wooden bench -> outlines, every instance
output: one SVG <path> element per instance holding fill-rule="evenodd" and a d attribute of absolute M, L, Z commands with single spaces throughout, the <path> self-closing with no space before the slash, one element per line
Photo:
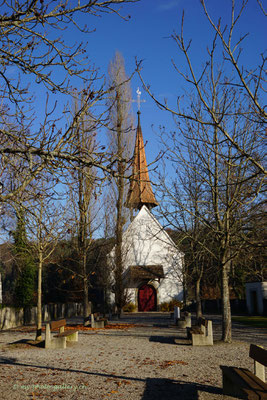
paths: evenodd
<path fill-rule="evenodd" d="M 180 328 L 191 328 L 192 324 L 191 323 L 191 313 L 190 313 L 186 311 L 182 313 L 181 314 L 180 318 L 177 318 L 175 322 L 179 329 Z"/>
<path fill-rule="evenodd" d="M 102 317 L 100 314 L 101 313 L 95 313 L 91 314 L 91 327 L 94 328 L 104 328 L 105 325 L 106 327 L 107 322 L 107 318 Z"/>
<path fill-rule="evenodd" d="M 207 345 L 213 345 L 213 336 L 212 325 L 212 321 L 208 320 L 204 318 L 199 318 L 197 322 L 197 325 L 190 327 L 192 328 L 187 328 L 187 335 L 188 339 L 192 341 L 192 345 L 194 346 Z"/>
<path fill-rule="evenodd" d="M 223 386 L 223 394 L 225 395 L 238 397 L 242 399 L 256 400 L 267 400 L 267 385 L 265 382 L 265 368 L 267 365 L 267 350 L 258 346 L 251 344 L 250 349 L 249 355 L 254 361 L 254 374 L 247 369 L 243 368 L 232 367 L 226 366 L 219 366 L 222 370 Z"/>
<path fill-rule="evenodd" d="M 65 330 L 66 323 L 66 319 L 62 319 L 55 321 L 50 321 L 52 322 L 46 324 L 45 343 L 45 348 L 66 348 L 66 345 L 68 341 L 72 341 L 77 342 L 78 340 L 78 331 L 70 330 Z M 58 333 L 52 337 L 51 338 L 51 333 L 52 331 L 56 331 L 59 330 L 59 333 Z"/>

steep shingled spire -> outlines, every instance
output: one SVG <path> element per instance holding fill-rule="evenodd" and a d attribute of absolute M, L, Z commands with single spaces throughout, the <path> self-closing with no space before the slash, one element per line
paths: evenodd
<path fill-rule="evenodd" d="M 141 209 L 144 204 L 150 209 L 158 205 L 158 204 L 153 193 L 149 177 L 144 145 L 143 137 L 140 122 L 140 111 L 138 111 L 138 122 L 136 134 L 136 139 L 133 160 L 133 166 L 132 175 L 130 179 L 130 186 L 126 202 L 126 207 L 134 209 Z"/>

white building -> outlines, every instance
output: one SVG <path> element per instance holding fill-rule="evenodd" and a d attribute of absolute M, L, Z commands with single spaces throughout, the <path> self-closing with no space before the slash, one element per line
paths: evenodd
<path fill-rule="evenodd" d="M 252 282 L 246 283 L 246 301 L 247 305 L 248 313 L 252 315 L 266 315 L 267 311 L 267 281 L 263 281 L 265 282 Z"/>
<path fill-rule="evenodd" d="M 160 303 L 167 302 L 176 299 L 181 301 L 183 298 L 183 255 L 168 234 L 149 210 L 158 204 L 154 196 L 149 178 L 146 160 L 142 133 L 140 123 L 140 112 L 138 112 L 138 122 L 134 155 L 133 160 L 133 171 L 130 183 L 130 187 L 126 204 L 128 208 L 138 209 L 139 211 L 123 235 L 122 246 L 123 282 L 129 301 L 134 303 L 139 311 L 158 311 Z M 110 262 L 115 268 L 115 247 L 109 255 Z"/>

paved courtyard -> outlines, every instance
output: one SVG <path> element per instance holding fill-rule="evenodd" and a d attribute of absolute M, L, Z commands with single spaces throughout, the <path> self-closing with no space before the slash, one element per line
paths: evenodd
<path fill-rule="evenodd" d="M 243 325 L 233 324 L 233 344 L 220 343 L 220 318 L 212 315 L 215 342 L 214 346 L 192 347 L 186 341 L 185 331 L 172 326 L 169 314 L 157 313 L 145 313 L 143 314 L 126 314 L 119 320 L 112 320 L 112 324 L 121 323 L 113 329 L 79 331 L 79 341 L 63 350 L 45 349 L 34 345 L 34 330 L 30 327 L 0 332 L 0 360 L 1 398 L 6 399 L 112 399 L 133 400 L 137 399 L 148 400 L 162 399 L 201 400 L 216 400 L 223 399 L 220 365 L 233 365 L 253 369 L 252 360 L 248 358 L 249 344 L 254 343 L 267 347 L 266 330 L 251 328 Z M 82 319 L 75 318 L 68 321 L 70 323 L 79 323 Z"/>

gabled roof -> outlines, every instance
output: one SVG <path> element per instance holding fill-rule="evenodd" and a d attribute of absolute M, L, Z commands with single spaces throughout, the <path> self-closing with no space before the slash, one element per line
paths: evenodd
<path fill-rule="evenodd" d="M 153 225 L 157 227 L 156 232 L 156 237 L 160 233 L 165 237 L 166 243 L 177 249 L 176 250 L 182 255 L 184 255 L 185 254 L 181 251 L 179 249 L 173 240 L 170 236 L 155 217 L 144 204 L 139 212 L 134 218 L 126 230 L 123 235 L 123 240 L 128 235 L 129 235 L 131 230 L 136 228 L 134 227 L 137 226 L 138 228 L 139 219 L 141 219 L 146 215 L 151 219 L 151 223 L 150 227 L 152 228 L 152 224 Z"/>
<path fill-rule="evenodd" d="M 144 204 L 150 209 L 158 205 L 152 190 L 151 184 L 149 178 L 148 170 L 145 152 L 143 137 L 140 122 L 140 111 L 138 111 L 138 123 L 136 135 L 136 139 L 133 160 L 133 166 L 132 175 L 130 179 L 130 186 L 126 202 L 126 207 L 136 209 L 141 209 Z"/>
<path fill-rule="evenodd" d="M 184 254 L 178 247 L 173 240 L 155 217 L 148 209 L 144 204 L 139 212 L 134 218 L 123 234 L 123 243 L 128 242 L 128 237 L 135 237 L 136 233 L 140 231 L 140 227 L 143 227 L 145 223 L 144 219 L 148 218 L 150 220 L 149 225 L 150 234 L 148 236 L 147 240 L 151 240 L 157 238 L 159 239 L 168 246 L 171 246 L 177 252 L 182 256 L 184 256 Z M 115 245 L 109 254 L 113 258 L 115 250 Z M 152 235 L 152 231 L 154 234 Z"/>

